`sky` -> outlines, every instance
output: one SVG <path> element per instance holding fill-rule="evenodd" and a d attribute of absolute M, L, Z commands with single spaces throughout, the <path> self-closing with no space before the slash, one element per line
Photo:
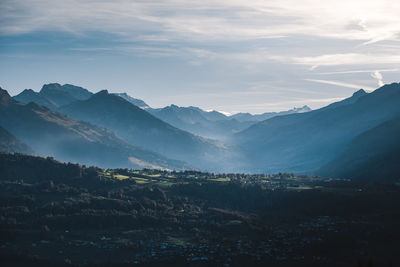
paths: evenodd
<path fill-rule="evenodd" d="M 110 1 L 92 0 L 0 0 L 0 86 L 14 95 L 27 88 L 39 91 L 43 84 L 54 82 L 78 85 L 95 92 L 104 89 L 114 92 L 126 92 L 133 97 L 142 99 L 154 108 L 175 104 L 181 106 L 198 106 L 207 110 L 213 109 L 230 113 L 244 112 L 259 113 L 284 110 L 305 105 L 315 109 L 347 97 L 360 88 L 371 91 L 386 83 L 399 82 L 400 66 L 400 0 L 341 0 L 331 1 L 309 0 L 250 0 L 165 0 L 161 1 L 143 0 L 139 1 L 117 0 Z"/>

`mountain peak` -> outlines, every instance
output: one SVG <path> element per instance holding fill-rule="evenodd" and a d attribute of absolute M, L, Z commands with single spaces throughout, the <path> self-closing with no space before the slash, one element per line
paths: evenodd
<path fill-rule="evenodd" d="M 13 100 L 12 99 L 8 92 L 0 87 L 0 102 L 1 104 L 5 104 L 11 101 L 9 100 Z"/>
<path fill-rule="evenodd" d="M 21 93 L 21 94 L 24 93 L 31 93 L 29 94 L 34 93 L 35 93 L 37 92 L 33 91 L 33 89 L 24 89 Z"/>
<path fill-rule="evenodd" d="M 144 100 L 134 98 L 130 96 L 125 92 L 123 93 L 115 93 L 113 94 L 123 98 L 124 99 L 138 107 L 143 109 L 147 109 L 151 107 L 143 101 Z"/>
<path fill-rule="evenodd" d="M 400 83 L 392 83 L 390 84 L 386 84 L 376 90 L 376 91 L 381 90 L 400 90 Z"/>
<path fill-rule="evenodd" d="M 61 88 L 61 85 L 58 83 L 48 83 L 50 84 L 45 84 L 43 85 L 41 91 L 39 92 L 44 92 L 50 90 L 55 90 Z"/>
<path fill-rule="evenodd" d="M 109 93 L 107 89 L 103 89 L 105 90 L 102 90 L 96 93 L 95 95 L 108 95 Z"/>
<path fill-rule="evenodd" d="M 358 91 L 354 92 L 352 96 L 355 97 L 353 96 L 359 97 L 367 94 L 367 92 L 363 89 L 359 89 Z"/>
<path fill-rule="evenodd" d="M 6 97 L 6 96 L 10 97 L 10 96 L 7 91 L 7 90 L 4 89 L 0 87 L 0 96 L 2 97 Z"/>

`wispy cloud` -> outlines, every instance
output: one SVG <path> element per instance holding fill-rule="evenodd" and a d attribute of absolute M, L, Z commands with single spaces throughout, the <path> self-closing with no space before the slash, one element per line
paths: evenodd
<path fill-rule="evenodd" d="M 400 32 L 400 19 L 398 15 L 400 3 L 395 0 L 364 1 L 358 0 L 339 0 L 332 2 L 313 0 L 305 0 L 301 2 L 293 0 L 248 1 L 228 0 L 213 1 L 209 0 L 197 1 L 175 0 L 132 1 L 122 0 L 107 1 L 99 0 L 88 1 L 78 0 L 65 0 L 61 1 L 45 0 L 4 0 L 0 2 L 1 17 L 0 30 L 1 34 L 18 34 L 39 31 L 54 30 L 78 33 L 84 33 L 88 31 L 100 31 L 129 36 L 134 35 L 162 41 L 189 37 L 193 40 L 236 40 L 266 38 L 275 38 L 302 33 L 314 36 L 354 40 L 362 40 L 366 45 L 384 40 L 395 39 Z"/>
<path fill-rule="evenodd" d="M 314 74 L 323 75 L 330 75 L 343 74 L 347 74 L 364 73 L 372 73 L 376 71 L 381 72 L 399 72 L 400 70 L 400 69 L 396 68 L 391 68 L 393 69 L 386 69 L 370 70 L 372 69 L 366 70 L 352 70 L 342 71 L 324 72 L 319 72 Z"/>
<path fill-rule="evenodd" d="M 360 89 L 373 90 L 376 89 L 368 86 L 357 85 L 355 84 L 341 82 L 335 81 L 326 80 L 314 79 L 303 79 L 306 81 L 314 82 L 319 83 L 328 84 L 336 86 L 345 87 L 355 89 Z"/>
<path fill-rule="evenodd" d="M 379 87 L 383 86 L 384 85 L 383 78 L 382 74 L 378 71 L 375 71 L 371 73 L 371 77 L 377 80 L 378 82 Z"/>
<path fill-rule="evenodd" d="M 348 53 L 338 54 L 328 54 L 316 56 L 302 57 L 294 57 L 293 62 L 297 64 L 307 65 L 311 66 L 311 71 L 321 66 L 328 66 L 351 65 L 364 65 L 368 64 L 372 65 L 385 64 L 400 64 L 400 55 L 385 54 L 373 53 L 375 54 Z"/>
<path fill-rule="evenodd" d="M 67 75 L 74 81 L 78 76 L 86 82 L 91 72 L 97 85 L 108 84 L 125 88 L 132 86 L 146 96 L 146 101 L 154 102 L 161 106 L 168 101 L 192 104 L 193 99 L 207 104 L 213 101 L 213 108 L 217 108 L 217 101 L 230 101 L 242 108 L 255 109 L 285 107 L 290 104 L 326 103 L 338 96 L 339 88 L 329 87 L 320 90 L 321 84 L 327 84 L 354 89 L 364 88 L 370 90 L 377 84 L 394 80 L 400 65 L 399 43 L 400 29 L 400 0 L 338 0 L 329 2 L 317 0 L 220 0 L 216 1 L 164 0 L 133 1 L 129 0 L 62 0 L 0 0 L 0 41 L 8 41 L 0 57 L 0 73 L 5 77 L 12 77 L 12 66 L 26 67 L 26 72 L 39 82 L 49 78 L 43 76 L 52 74 L 58 79 Z M 40 39 L 41 48 L 22 42 L 30 38 L 36 40 Z M 15 88 L 22 87 L 20 78 L 15 78 Z M 240 103 L 252 103 L 265 102 L 258 107 Z M 96 60 L 79 64 L 85 58 Z M 285 100 L 302 96 L 289 103 Z M 199 81 L 210 86 L 198 86 Z M 66 42 L 57 41 L 60 35 Z M 341 97 L 350 90 L 342 90 Z M 57 69 L 52 65 L 57 60 Z M 234 110 L 233 103 L 228 111 Z"/>

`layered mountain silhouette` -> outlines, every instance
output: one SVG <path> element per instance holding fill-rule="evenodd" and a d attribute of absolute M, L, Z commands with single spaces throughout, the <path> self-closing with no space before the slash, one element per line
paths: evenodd
<path fill-rule="evenodd" d="M 274 172 L 279 171 L 290 171 L 300 173 L 312 173 L 332 160 L 345 150 L 347 144 L 358 135 L 375 127 L 384 122 L 395 118 L 400 115 L 400 84 L 394 83 L 382 87 L 369 94 L 362 90 L 355 93 L 352 97 L 320 109 L 308 112 L 275 117 L 256 124 L 239 133 L 235 137 L 236 142 L 240 144 L 246 156 L 253 164 L 248 168 L 252 171 Z"/>
<path fill-rule="evenodd" d="M 228 116 L 216 111 L 205 111 L 197 107 L 180 107 L 175 105 L 171 105 L 164 108 L 158 109 L 147 109 L 150 113 L 176 127 L 204 137 L 225 141 L 230 141 L 231 136 L 235 133 L 239 132 L 249 127 L 257 122 L 276 116 L 310 111 L 310 107 L 296 108 L 288 111 L 278 112 L 273 112 L 261 114 L 239 113 L 234 115 Z"/>
<path fill-rule="evenodd" d="M 176 127 L 187 131 L 197 135 L 218 140 L 225 141 L 229 140 L 231 135 L 244 129 L 253 124 L 250 122 L 240 122 L 234 119 L 230 119 L 226 116 L 216 111 L 208 112 L 202 110 L 196 107 L 180 107 L 175 105 L 171 105 L 164 108 L 158 109 L 148 109 L 148 111 L 156 117 Z"/>
<path fill-rule="evenodd" d="M 33 102 L 39 105 L 44 106 L 50 109 L 54 110 L 64 105 L 66 105 L 78 100 L 84 100 L 89 98 L 93 94 L 86 89 L 81 87 L 68 84 L 62 85 L 55 83 L 45 84 L 39 93 L 35 92 L 31 89 L 26 89 L 22 92 L 13 98 L 19 102 L 27 104 Z"/>
<path fill-rule="evenodd" d="M 310 109 L 307 105 L 304 106 L 300 108 L 294 108 L 286 111 L 276 112 L 268 112 L 261 114 L 240 113 L 235 114 L 229 117 L 237 120 L 240 122 L 258 122 L 277 116 L 293 114 L 298 113 L 302 113 L 311 111 L 311 107 Z"/>
<path fill-rule="evenodd" d="M 134 98 L 125 93 L 111 94 L 104 90 L 94 94 L 79 86 L 54 84 L 45 84 L 39 94 L 28 88 L 13 99 L 2 89 L 0 125 L 7 131 L 2 136 L 3 144 L 10 143 L 10 148 L 3 146 L 5 151 L 26 153 L 24 143 L 40 155 L 53 156 L 60 160 L 114 167 L 131 167 L 196 168 L 209 171 L 256 172 L 270 173 L 277 172 L 290 172 L 359 179 L 365 178 L 372 179 L 383 173 L 388 180 L 398 173 L 396 152 L 400 150 L 398 146 L 400 107 L 400 84 L 396 83 L 384 86 L 369 94 L 361 89 L 348 98 L 313 111 L 307 106 L 286 111 L 255 114 L 241 113 L 229 116 L 217 111 L 205 111 L 197 107 L 181 107 L 174 105 L 154 110 L 142 100 Z M 11 144 L 19 144 L 21 149 L 11 149 Z"/>
<path fill-rule="evenodd" d="M 30 147 L 23 143 L 18 139 L 6 130 L 4 128 L 0 127 L 0 152 L 11 153 L 15 153 L 32 154 L 34 153 L 32 149 Z"/>
<path fill-rule="evenodd" d="M 59 111 L 75 119 L 84 121 L 110 129 L 123 138 L 141 147 L 154 151 L 172 158 L 183 160 L 199 168 L 208 169 L 222 168 L 225 155 L 230 155 L 222 145 L 214 141 L 199 137 L 177 128 L 155 117 L 149 113 L 124 99 L 105 90 L 95 94 L 89 99 L 72 103 L 59 109 Z"/>
<path fill-rule="evenodd" d="M 385 122 L 355 137 L 346 147 L 345 151 L 333 160 L 317 171 L 317 174 L 327 177 L 336 177 L 350 179 L 356 179 L 372 181 L 391 181 L 400 178 L 400 159 L 399 155 L 400 149 L 400 117 Z"/>
<path fill-rule="evenodd" d="M 79 122 L 59 113 L 50 110 L 45 107 L 41 107 L 34 103 L 24 104 L 16 101 L 10 97 L 6 90 L 0 89 L 0 125 L 10 132 L 23 142 L 30 146 L 38 155 L 51 156 L 63 161 L 78 162 L 89 165 L 96 165 L 106 167 L 148 167 L 181 168 L 185 166 L 185 163 L 175 160 L 171 160 L 156 153 L 148 151 L 133 145 L 117 136 L 109 130 L 83 122 Z"/>
<path fill-rule="evenodd" d="M 150 107 L 150 106 L 146 104 L 143 100 L 134 98 L 130 96 L 126 93 L 115 93 L 113 94 L 123 98 L 124 99 L 138 107 L 144 109 L 149 109 Z"/>

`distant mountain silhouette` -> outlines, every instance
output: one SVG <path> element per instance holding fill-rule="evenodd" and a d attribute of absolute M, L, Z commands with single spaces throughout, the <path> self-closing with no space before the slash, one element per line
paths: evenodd
<path fill-rule="evenodd" d="M 346 146 L 346 150 L 333 160 L 320 169 L 317 174 L 327 177 L 335 177 L 351 179 L 357 179 L 371 181 L 392 181 L 400 178 L 400 159 L 399 155 L 400 149 L 400 117 L 385 122 L 357 136 Z"/>
<path fill-rule="evenodd" d="M 174 105 L 155 109 L 148 106 L 144 101 L 132 97 L 125 93 L 111 94 L 104 90 L 94 94 L 81 87 L 61 84 L 46 84 L 38 94 L 29 88 L 13 98 L 26 104 L 15 102 L 3 89 L 0 101 L 0 125 L 42 156 L 52 155 L 62 160 L 114 167 L 136 166 L 181 168 L 190 166 L 209 171 L 264 172 L 291 172 L 331 176 L 360 178 L 375 174 L 373 168 L 397 174 L 395 151 L 399 151 L 395 137 L 398 132 L 397 121 L 400 114 L 400 84 L 396 83 L 384 86 L 369 94 L 361 89 L 348 98 L 313 111 L 307 106 L 286 111 L 258 114 L 240 113 L 229 116 L 217 111 L 205 111 L 197 107 L 181 107 Z M 65 113 L 68 117 L 56 112 Z M 206 138 L 221 140 L 215 141 Z"/>
<path fill-rule="evenodd" d="M 53 156 L 59 160 L 65 161 L 78 162 L 89 165 L 97 165 L 105 167 L 152 167 L 181 168 L 186 165 L 182 162 L 168 159 L 160 155 L 135 146 L 124 140 L 118 137 L 109 130 L 86 123 L 73 120 L 66 116 L 50 110 L 45 107 L 41 107 L 34 103 L 24 104 L 16 101 L 10 97 L 6 90 L 0 89 L 0 125 L 12 133 L 19 139 L 31 147 L 37 154 L 45 156 Z"/>
<path fill-rule="evenodd" d="M 191 107 L 189 108 L 196 109 L 202 114 L 203 118 L 204 116 L 207 120 L 212 121 L 217 121 L 228 120 L 229 118 L 229 117 L 222 113 L 214 110 L 210 111 L 205 111 L 199 108 L 195 107 Z"/>
<path fill-rule="evenodd" d="M 33 154 L 33 150 L 25 144 L 23 143 L 10 133 L 6 130 L 4 128 L 0 127 L 0 152 L 11 153 Z"/>
<path fill-rule="evenodd" d="M 355 92 L 354 92 L 352 96 L 341 101 L 333 103 L 327 106 L 322 108 L 323 110 L 335 108 L 342 106 L 355 103 L 360 98 L 368 94 L 365 90 L 361 89 Z"/>
<path fill-rule="evenodd" d="M 196 135 L 221 141 L 229 141 L 232 135 L 245 129 L 257 122 L 275 116 L 309 111 L 310 110 L 306 105 L 302 108 L 295 108 L 289 111 L 277 112 L 273 112 L 261 114 L 240 113 L 230 116 L 224 114 L 217 111 L 205 111 L 197 107 L 192 106 L 188 107 L 179 107 L 175 105 L 171 105 L 163 108 L 152 108 L 142 100 L 134 98 L 125 93 L 111 93 L 120 97 L 140 108 L 145 110 L 160 119 L 175 127 Z M 33 102 L 39 105 L 47 107 L 53 110 L 62 110 L 61 107 L 68 105 L 76 101 L 89 99 L 93 94 L 86 89 L 81 87 L 68 84 L 62 85 L 55 83 L 44 85 L 39 93 L 35 92 L 31 89 L 26 89 L 13 98 L 22 103 L 28 103 Z"/>
<path fill-rule="evenodd" d="M 134 98 L 130 96 L 126 93 L 113 93 L 113 94 L 123 98 L 129 102 L 140 108 L 145 109 L 151 108 L 143 101 L 144 100 Z"/>
<path fill-rule="evenodd" d="M 175 105 L 171 105 L 160 109 L 148 109 L 148 111 L 156 117 L 178 128 L 185 130 L 194 134 L 208 138 L 217 139 L 217 140 L 226 141 L 235 133 L 240 131 L 252 125 L 252 123 L 246 122 L 241 122 L 231 119 L 224 115 L 215 111 L 207 112 L 195 107 L 180 107 Z M 223 118 L 220 120 L 217 118 Z"/>
<path fill-rule="evenodd" d="M 37 92 L 36 92 L 31 89 L 25 89 L 24 91 L 17 95 L 13 97 L 13 98 L 19 102 L 27 104 L 31 102 L 35 103 L 39 105 L 44 106 L 50 109 L 54 109 L 58 107 L 56 103 Z"/>
<path fill-rule="evenodd" d="M 247 158 L 252 162 L 251 170 L 267 172 L 286 171 L 312 173 L 342 153 L 349 142 L 358 135 L 400 115 L 400 84 L 394 83 L 382 87 L 368 94 L 363 91 L 359 91 L 350 98 L 317 110 L 303 113 L 275 117 L 256 124 L 239 133 L 235 137 L 236 142 L 240 144 Z"/>
<path fill-rule="evenodd" d="M 235 114 L 229 117 L 235 119 L 241 122 L 247 121 L 256 122 L 262 121 L 276 116 L 286 115 L 291 114 L 298 113 L 302 113 L 307 112 L 312 110 L 306 105 L 300 108 L 294 108 L 290 110 L 286 111 L 276 112 L 269 112 L 261 114 L 240 113 Z"/>
<path fill-rule="evenodd" d="M 62 85 L 55 83 L 45 84 L 39 93 L 35 92 L 31 89 L 26 89 L 22 92 L 13 98 L 19 102 L 27 104 L 33 102 L 39 105 L 44 106 L 50 109 L 54 110 L 64 105 L 66 105 L 78 100 L 84 100 L 89 98 L 93 94 L 86 89 L 81 87 L 68 84 Z"/>
<path fill-rule="evenodd" d="M 169 157 L 185 161 L 195 166 L 208 169 L 218 168 L 224 159 L 222 154 L 225 153 L 225 149 L 218 143 L 196 136 L 172 126 L 122 98 L 104 90 L 83 101 L 78 101 L 61 108 L 59 111 L 75 119 L 89 122 L 109 129 L 125 139 L 141 147 L 160 153 Z"/>
<path fill-rule="evenodd" d="M 294 113 L 305 112 L 310 110 L 306 105 L 305 107 L 282 112 L 275 112 L 253 115 L 249 113 L 239 113 L 231 116 L 227 116 L 216 111 L 205 111 L 197 107 L 180 107 L 175 105 L 171 105 L 164 108 L 158 109 L 148 109 L 149 112 L 160 119 L 163 120 L 176 127 L 204 137 L 225 141 L 229 141 L 232 135 L 245 129 L 259 121 L 263 120 L 263 118 L 268 118 L 276 116 Z"/>

